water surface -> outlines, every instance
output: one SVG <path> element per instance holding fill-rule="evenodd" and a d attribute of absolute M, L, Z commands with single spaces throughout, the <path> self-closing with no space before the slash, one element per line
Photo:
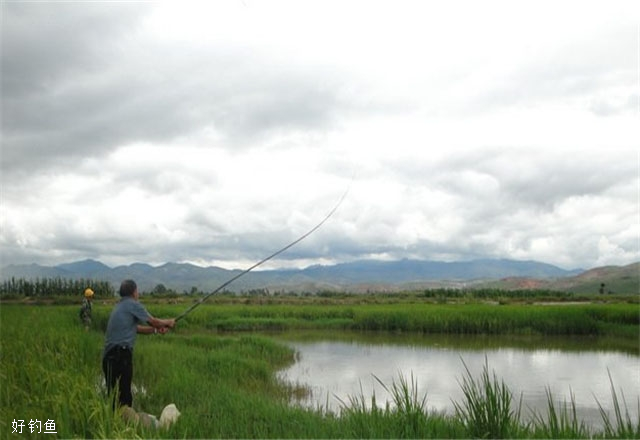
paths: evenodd
<path fill-rule="evenodd" d="M 618 394 L 622 390 L 632 417 L 637 417 L 640 394 L 640 358 L 635 350 L 619 346 L 613 341 L 591 338 L 523 338 L 454 336 L 436 337 L 409 336 L 388 334 L 374 335 L 343 334 L 329 338 L 313 334 L 283 337 L 286 343 L 297 351 L 297 362 L 280 373 L 280 377 L 287 381 L 309 387 L 311 395 L 297 403 L 339 412 L 342 402 L 349 402 L 350 397 L 364 397 L 369 404 L 374 393 L 379 407 L 392 400 L 377 379 L 389 387 L 402 376 L 417 383 L 419 396 L 426 394 L 428 409 L 454 413 L 453 401 L 462 403 L 463 395 L 460 384 L 465 374 L 465 364 L 475 379 L 479 379 L 485 364 L 508 386 L 517 401 L 522 396 L 522 416 L 530 417 L 532 409 L 544 414 L 547 408 L 546 388 L 549 389 L 556 403 L 570 402 L 572 393 L 576 404 L 578 418 L 599 428 L 602 424 L 596 397 L 605 408 L 612 408 L 610 373 Z"/>

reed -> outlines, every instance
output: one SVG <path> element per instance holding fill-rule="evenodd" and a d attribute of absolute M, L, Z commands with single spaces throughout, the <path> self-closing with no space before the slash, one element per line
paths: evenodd
<path fill-rule="evenodd" d="M 238 331 L 310 329 L 325 329 L 430 333 L 469 334 L 575 335 L 613 336 L 637 339 L 640 323 L 637 304 L 599 304 L 553 305 L 517 304 L 498 305 L 481 303 L 455 304 L 436 304 L 417 301 L 411 303 L 355 304 L 305 304 L 301 298 L 302 304 L 252 304 L 204 304 L 193 312 L 187 319 L 180 322 L 180 327 L 188 330 L 199 328 L 220 331 Z M 175 316 L 184 306 L 156 306 L 159 315 Z"/>
<path fill-rule="evenodd" d="M 558 408 L 552 396 L 550 389 L 547 387 L 545 391 L 547 399 L 547 408 L 546 417 L 536 412 L 533 413 L 534 422 L 531 427 L 535 433 L 535 437 L 540 437 L 557 439 L 564 438 L 588 438 L 589 431 L 584 423 L 578 420 L 574 393 L 570 391 L 570 405 L 565 402 Z"/>
<path fill-rule="evenodd" d="M 612 419 L 608 411 L 606 411 L 598 399 L 594 396 L 598 405 L 600 413 L 604 422 L 605 434 L 606 438 L 632 438 L 636 439 L 640 438 L 640 415 L 634 423 L 629 413 L 627 404 L 622 389 L 619 398 L 617 393 L 609 369 L 608 374 L 614 413 L 614 418 Z M 637 403 L 638 412 L 640 413 L 640 398 Z M 622 399 L 622 404 L 619 400 Z"/>
<path fill-rule="evenodd" d="M 345 401 L 340 399 L 341 405 L 340 420 L 343 432 L 347 432 L 349 438 L 462 438 L 464 431 L 461 424 L 456 420 L 437 412 L 432 412 L 427 409 L 427 394 L 419 395 L 417 382 L 411 374 L 410 380 L 401 375 L 388 386 L 374 375 L 375 379 L 391 397 L 391 404 L 385 399 L 385 406 L 379 406 L 374 392 L 369 401 L 365 398 L 362 389 L 359 395 L 351 396 Z"/>
<path fill-rule="evenodd" d="M 470 436 L 476 438 L 517 438 L 521 427 L 520 418 L 521 402 L 516 408 L 512 408 L 513 402 L 513 397 L 511 392 L 503 381 L 499 381 L 494 372 L 490 377 L 487 360 L 485 364 L 479 380 L 475 379 L 463 361 L 466 373 L 460 383 L 464 397 L 464 402 L 454 402 L 455 411 Z"/>

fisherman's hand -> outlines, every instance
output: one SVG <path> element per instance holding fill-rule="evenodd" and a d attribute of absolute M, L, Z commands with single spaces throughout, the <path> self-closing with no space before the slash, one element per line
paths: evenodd
<path fill-rule="evenodd" d="M 176 323 L 175 319 L 167 319 L 166 322 L 166 327 L 170 328 L 174 328 Z"/>

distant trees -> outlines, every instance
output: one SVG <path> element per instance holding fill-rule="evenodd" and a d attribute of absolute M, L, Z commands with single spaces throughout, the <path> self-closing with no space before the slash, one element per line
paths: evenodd
<path fill-rule="evenodd" d="M 485 288 L 475 289 L 451 289 L 444 288 L 440 289 L 427 289 L 422 292 L 422 296 L 429 298 L 459 298 L 494 299 L 506 298 L 517 299 L 530 299 L 554 297 L 555 298 L 571 298 L 575 295 L 569 292 L 555 291 L 543 289 L 523 289 L 509 290 Z"/>
<path fill-rule="evenodd" d="M 154 294 L 158 294 L 160 295 L 165 294 L 169 291 L 168 290 L 164 284 L 160 283 L 155 286 L 151 293 Z"/>
<path fill-rule="evenodd" d="M 29 297 L 49 297 L 56 296 L 83 295 L 86 288 L 90 287 L 93 290 L 96 297 L 107 297 L 115 295 L 115 290 L 111 284 L 106 281 L 86 279 L 43 278 L 37 278 L 33 280 L 13 277 L 0 283 L 0 297 L 18 296 Z"/>
<path fill-rule="evenodd" d="M 269 296 L 269 290 L 265 288 L 260 288 L 256 289 L 252 289 L 248 290 L 245 294 L 249 296 Z"/>

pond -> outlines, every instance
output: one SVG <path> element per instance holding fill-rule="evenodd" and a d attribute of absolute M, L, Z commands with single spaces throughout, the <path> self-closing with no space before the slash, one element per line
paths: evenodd
<path fill-rule="evenodd" d="M 280 335 L 282 340 L 296 350 L 296 363 L 278 374 L 287 382 L 305 386 L 312 392 L 298 404 L 339 412 L 343 402 L 348 403 L 350 398 L 364 398 L 369 405 L 373 394 L 379 407 L 392 400 L 379 381 L 389 388 L 403 376 L 410 384 L 412 380 L 418 385 L 418 397 L 426 396 L 428 409 L 454 413 L 453 400 L 462 404 L 463 396 L 460 384 L 465 374 L 465 364 L 474 379 L 479 380 L 484 365 L 510 388 L 516 404 L 522 396 L 522 417 L 530 418 L 532 409 L 544 415 L 548 407 L 546 391 L 550 391 L 557 408 L 574 398 L 578 418 L 595 427 L 602 428 L 602 418 L 599 411 L 598 402 L 607 410 L 613 409 L 610 376 L 620 401 L 623 392 L 632 421 L 637 419 L 640 396 L 640 359 L 636 347 L 620 346 L 617 342 L 592 338 L 533 338 L 453 336 L 443 336 L 336 334 L 330 336 L 308 333 L 295 335 Z"/>

